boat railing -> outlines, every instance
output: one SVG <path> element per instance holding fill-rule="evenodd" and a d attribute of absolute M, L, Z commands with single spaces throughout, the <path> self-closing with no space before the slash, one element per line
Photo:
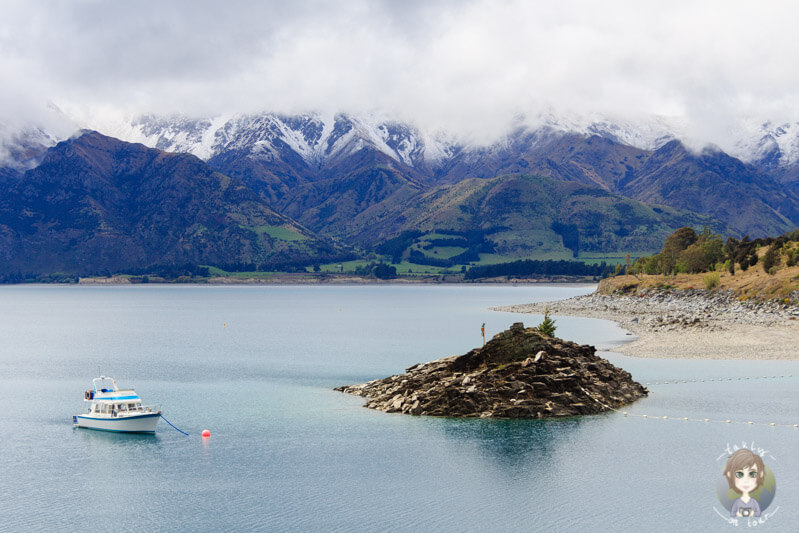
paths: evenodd
<path fill-rule="evenodd" d="M 156 413 L 161 412 L 161 404 L 154 404 L 152 405 L 139 405 L 135 407 L 131 408 L 124 408 L 115 412 L 122 414 L 128 414 L 132 413 L 139 414 L 143 414 Z"/>
<path fill-rule="evenodd" d="M 161 405 L 159 404 L 154 404 L 152 405 L 144 405 L 140 406 L 137 410 L 137 412 L 152 413 L 161 412 Z"/>

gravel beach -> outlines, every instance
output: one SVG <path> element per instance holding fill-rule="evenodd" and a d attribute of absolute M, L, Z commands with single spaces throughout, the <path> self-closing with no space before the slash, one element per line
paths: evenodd
<path fill-rule="evenodd" d="M 799 359 L 799 293 L 794 292 L 787 301 L 775 302 L 739 301 L 731 291 L 653 291 L 633 296 L 609 296 L 596 293 L 554 302 L 517 305 L 493 308 L 499 311 L 542 314 L 547 307 L 553 316 L 577 316 L 612 320 L 639 338 L 616 348 L 613 351 L 636 357 L 728 359 Z"/>

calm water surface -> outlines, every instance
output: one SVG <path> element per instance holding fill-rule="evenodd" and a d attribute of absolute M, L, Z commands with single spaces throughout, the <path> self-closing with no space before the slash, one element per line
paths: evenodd
<path fill-rule="evenodd" d="M 95 287 L 11 286 L 0 291 L 0 531 L 78 531 L 95 528 L 129 531 L 657 531 L 731 531 L 739 528 L 723 521 L 714 486 L 724 464 L 725 447 L 744 441 L 767 450 L 763 457 L 777 477 L 777 494 L 763 530 L 796 531 L 798 522 L 799 430 L 793 428 L 624 417 L 619 413 L 551 421 L 504 421 L 431 419 L 381 413 L 361 408 L 362 399 L 333 392 L 332 387 L 393 375 L 416 363 L 465 352 L 480 343 L 480 324 L 492 335 L 518 320 L 534 326 L 543 317 L 487 311 L 491 306 L 557 299 L 590 292 L 594 287 L 508 286 L 212 287 L 180 286 Z M 799 424 L 797 378 L 650 385 L 651 396 L 630 408 L 630 412 L 661 416 Z M 116 377 L 120 386 L 134 386 L 147 403 L 161 404 L 168 419 L 192 435 L 185 437 L 161 422 L 156 436 L 128 436 L 73 429 L 70 416 L 84 410 L 83 392 L 99 372 Z M 799 374 L 799 363 L 646 360 L 603 354 L 641 381 Z M 558 336 L 608 349 L 631 338 L 611 322 L 558 317 Z M 198 437 L 205 427 L 213 433 L 209 440 Z"/>

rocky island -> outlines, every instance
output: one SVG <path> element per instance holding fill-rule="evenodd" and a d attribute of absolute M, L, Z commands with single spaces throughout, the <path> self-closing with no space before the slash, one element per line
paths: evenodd
<path fill-rule="evenodd" d="M 630 374 L 595 354 L 595 348 L 544 335 L 535 328 L 525 328 L 522 323 L 515 323 L 508 329 L 494 336 L 486 345 L 459 356 L 453 356 L 412 366 L 405 373 L 359 385 L 343 386 L 335 390 L 367 398 L 366 408 L 414 415 L 495 418 L 533 418 L 562 417 L 597 413 L 623 406 L 647 395 L 647 389 L 633 380 Z"/>

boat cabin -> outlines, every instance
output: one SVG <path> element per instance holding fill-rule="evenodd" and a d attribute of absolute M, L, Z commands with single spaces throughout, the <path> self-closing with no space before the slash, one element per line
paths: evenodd
<path fill-rule="evenodd" d="M 85 401 L 90 402 L 88 413 L 98 416 L 112 417 L 129 416 L 139 413 L 150 413 L 157 409 L 151 406 L 143 406 L 140 398 L 133 389 L 120 389 L 113 378 L 103 376 L 93 379 L 93 389 L 86 390 Z"/>

